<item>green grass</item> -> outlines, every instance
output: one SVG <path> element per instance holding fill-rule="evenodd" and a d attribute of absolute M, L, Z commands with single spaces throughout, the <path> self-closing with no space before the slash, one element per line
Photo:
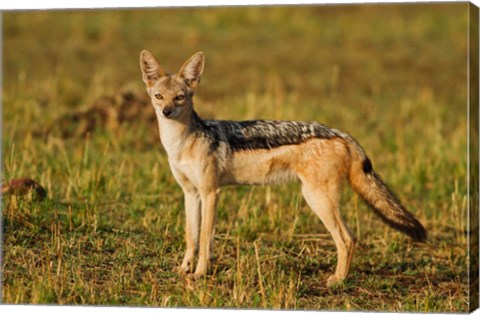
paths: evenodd
<path fill-rule="evenodd" d="M 3 180 L 31 176 L 45 187 L 49 197 L 41 202 L 30 196 L 3 196 L 3 274 L 2 303 L 14 303 L 264 308 L 461 312 L 468 310 L 468 266 L 466 228 L 466 194 L 467 3 L 460 4 L 226 8 L 97 11 L 8 12 L 3 14 Z M 430 235 L 428 244 L 413 244 L 408 238 L 386 227 L 349 189 L 342 200 L 341 213 L 358 241 L 348 281 L 335 288 L 326 288 L 325 279 L 336 267 L 336 251 L 332 240 L 318 218 L 308 209 L 296 184 L 271 187 L 230 187 L 223 189 L 218 208 L 214 261 L 210 276 L 193 283 L 170 271 L 182 260 L 184 224 L 182 192 L 171 175 L 149 104 L 141 103 L 146 99 L 137 59 L 142 48 L 151 50 L 169 71 L 175 71 L 193 53 L 202 49 L 206 55 L 206 69 L 196 96 L 196 110 L 204 117 L 223 119 L 254 119 L 258 118 L 316 120 L 352 134 L 365 147 L 377 171 L 425 225 Z M 131 111 L 131 118 L 120 121 L 113 119 L 125 91 L 131 91 L 139 101 L 122 109 Z M 94 128 L 84 127 L 93 120 Z"/>

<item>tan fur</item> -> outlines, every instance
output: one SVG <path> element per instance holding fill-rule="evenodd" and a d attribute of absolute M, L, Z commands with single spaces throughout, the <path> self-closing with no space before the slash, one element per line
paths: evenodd
<path fill-rule="evenodd" d="M 378 178 L 362 171 L 362 163 L 366 160 L 363 151 L 350 137 L 314 138 L 299 144 L 285 145 L 273 148 L 237 151 L 233 152 L 228 150 L 225 142 L 220 141 L 218 148 L 212 152 L 207 141 L 192 131 L 193 91 L 198 86 L 204 65 L 204 57 L 202 53 L 197 53 L 188 60 L 177 74 L 168 77 L 150 52 L 142 51 L 140 63 L 145 83 L 157 116 L 161 142 L 166 150 L 172 173 L 185 193 L 186 223 L 185 234 L 187 249 L 178 271 L 186 273 L 193 271 L 193 260 L 198 250 L 198 261 L 194 274 L 196 278 L 204 276 L 207 272 L 212 250 L 216 206 L 219 187 L 234 184 L 271 184 L 293 180 L 299 180 L 302 185 L 302 192 L 308 204 L 321 220 L 332 235 L 338 252 L 338 259 L 335 274 L 328 278 L 328 286 L 341 281 L 347 276 L 353 255 L 354 239 L 340 216 L 339 201 L 343 185 L 347 179 L 358 192 L 375 206 L 382 208 L 392 208 L 393 203 Z M 392 213 L 399 212 L 393 208 Z"/>

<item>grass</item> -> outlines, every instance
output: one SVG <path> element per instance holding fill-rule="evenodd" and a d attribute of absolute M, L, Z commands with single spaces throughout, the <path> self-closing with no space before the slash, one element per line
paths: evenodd
<path fill-rule="evenodd" d="M 257 7 L 97 11 L 7 12 L 3 14 L 3 181 L 21 177 L 33 177 L 47 190 L 48 197 L 40 202 L 33 194 L 3 196 L 3 270 L 2 303 L 10 303 L 295 309 L 463 312 L 469 310 L 466 202 L 467 3 L 451 4 L 404 5 Z M 214 261 L 210 275 L 192 284 L 170 270 L 181 262 L 184 249 L 183 196 L 170 171 L 145 94 L 137 58 L 142 48 L 151 50 L 170 72 L 175 70 L 193 53 L 202 49 L 207 56 L 205 73 L 196 97 L 196 107 L 201 116 L 222 119 L 279 119 L 316 120 L 352 134 L 365 147 L 378 172 L 425 225 L 430 235 L 428 244 L 414 244 L 407 238 L 383 225 L 349 189 L 342 200 L 342 215 L 358 241 L 349 279 L 337 288 L 326 288 L 325 281 L 336 265 L 335 245 L 321 223 L 307 207 L 296 184 L 270 187 L 226 187 L 219 201 Z M 114 116 L 121 111 L 130 111 L 124 120 Z M 133 93 L 134 102 L 128 101 L 125 93 Z"/>

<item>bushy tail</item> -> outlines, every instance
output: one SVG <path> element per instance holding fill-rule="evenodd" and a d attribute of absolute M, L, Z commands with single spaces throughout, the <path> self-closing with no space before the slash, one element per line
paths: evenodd
<path fill-rule="evenodd" d="M 427 237 L 427 232 L 423 226 L 400 202 L 381 179 L 379 175 L 374 172 L 371 162 L 357 142 L 353 139 L 349 139 L 349 145 L 352 158 L 350 167 L 349 180 L 352 187 L 383 221 L 392 227 L 401 232 L 406 234 L 416 241 L 425 241 Z"/>

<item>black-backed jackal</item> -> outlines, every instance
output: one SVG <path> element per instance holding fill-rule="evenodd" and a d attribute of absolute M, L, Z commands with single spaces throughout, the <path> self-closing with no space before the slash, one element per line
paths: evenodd
<path fill-rule="evenodd" d="M 198 250 L 198 262 L 193 275 L 196 279 L 206 274 L 211 255 L 218 190 L 220 186 L 239 184 L 260 185 L 295 180 L 301 181 L 303 195 L 311 209 L 316 213 L 333 237 L 338 253 L 336 272 L 327 279 L 328 285 L 340 282 L 347 276 L 354 249 L 354 239 L 339 214 L 339 199 L 343 183 L 347 180 L 354 189 L 385 223 L 419 241 L 425 241 L 426 230 L 392 193 L 373 169 L 371 162 L 360 145 L 349 135 L 316 122 L 270 121 L 259 120 L 245 121 L 202 120 L 194 110 L 192 98 L 204 68 L 204 54 L 200 51 L 186 61 L 177 74 L 168 75 L 149 51 L 141 51 L 140 64 L 145 84 L 157 117 L 161 141 L 167 153 L 171 170 L 184 192 L 186 215 L 186 253 L 178 271 L 185 273 L 193 272 L 193 259 Z"/>

